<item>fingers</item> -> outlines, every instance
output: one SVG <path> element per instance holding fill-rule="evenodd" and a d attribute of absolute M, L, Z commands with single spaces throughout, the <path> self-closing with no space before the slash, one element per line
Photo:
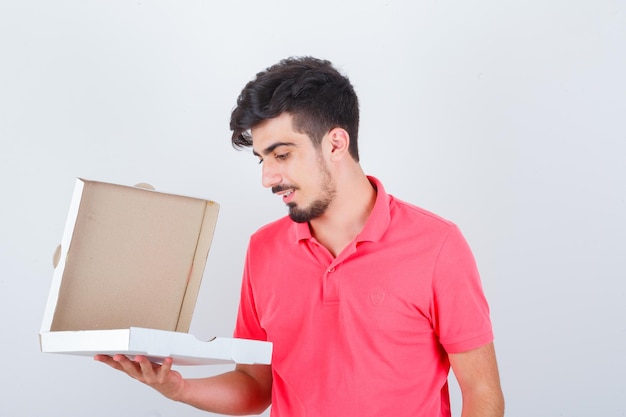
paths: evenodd
<path fill-rule="evenodd" d="M 159 376 L 161 381 L 164 381 L 167 376 L 170 372 L 172 367 L 173 361 L 173 359 L 168 357 L 169 358 L 165 358 L 159 368 Z"/>
<path fill-rule="evenodd" d="M 123 355 L 117 355 L 112 356 L 106 355 L 95 355 L 94 360 L 104 363 L 115 369 L 119 370 L 132 376 L 137 373 L 133 371 L 134 366 L 132 362 L 128 358 Z"/>
<path fill-rule="evenodd" d="M 142 355 L 136 355 L 133 360 L 121 354 L 117 354 L 113 356 L 103 355 L 95 355 L 94 360 L 104 363 L 115 369 L 123 372 L 135 379 L 148 384 L 160 383 L 164 381 L 171 369 L 173 360 L 169 358 L 164 359 L 163 365 L 152 363 L 149 359 Z"/>
<path fill-rule="evenodd" d="M 124 371 L 120 364 L 116 361 L 111 356 L 105 355 L 94 355 L 94 360 L 101 362 L 117 370 Z"/>
<path fill-rule="evenodd" d="M 141 369 L 143 381 L 151 385 L 158 384 L 162 384 L 166 382 L 171 370 L 173 360 L 170 358 L 165 358 L 161 365 L 150 362 L 146 357 L 135 357 L 134 361 L 139 364 L 139 368 Z"/>
<path fill-rule="evenodd" d="M 161 366 L 157 364 L 154 364 L 145 357 L 143 356 L 136 356 L 133 361 L 129 361 L 131 365 L 133 371 L 138 371 L 139 373 L 138 377 L 135 377 L 145 383 L 152 384 L 161 382 L 159 378 L 160 370 Z"/>
<path fill-rule="evenodd" d="M 174 399 L 182 390 L 184 386 L 184 381 L 181 375 L 177 372 L 171 369 L 173 364 L 173 359 L 168 357 L 164 359 L 161 365 L 151 362 L 147 357 L 140 355 L 135 356 L 132 360 L 122 354 L 118 354 L 113 356 L 103 355 L 98 355 L 94 356 L 94 360 L 107 364 L 113 368 L 123 372 L 135 379 L 150 386 L 160 392 L 167 397 Z"/>
<path fill-rule="evenodd" d="M 113 360 L 117 362 L 124 372 L 125 372 L 130 376 L 143 382 L 146 380 L 143 376 L 143 371 L 141 367 L 141 361 L 145 358 L 141 356 L 134 357 L 134 360 L 131 360 L 124 355 L 117 355 L 113 356 Z"/>

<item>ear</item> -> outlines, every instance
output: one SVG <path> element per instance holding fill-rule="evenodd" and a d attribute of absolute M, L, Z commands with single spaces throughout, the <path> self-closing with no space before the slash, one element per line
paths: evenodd
<path fill-rule="evenodd" d="M 326 136 L 327 146 L 330 152 L 329 155 L 332 160 L 338 160 L 347 156 L 349 156 L 349 151 L 348 151 L 350 140 L 349 134 L 344 128 L 337 127 L 330 130 Z"/>

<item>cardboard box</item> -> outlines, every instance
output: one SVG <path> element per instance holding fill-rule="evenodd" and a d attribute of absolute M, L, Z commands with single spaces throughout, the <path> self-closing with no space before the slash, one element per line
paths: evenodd
<path fill-rule="evenodd" d="M 61 244 L 55 255 L 55 269 L 40 333 L 41 352 L 82 355 L 107 354 L 146 355 L 156 362 L 171 356 L 177 365 L 194 365 L 230 362 L 267 364 L 271 363 L 272 343 L 266 342 L 217 337 L 205 342 L 199 341 L 188 332 L 216 223 L 219 205 L 213 201 L 159 192 L 148 189 L 77 179 Z"/>

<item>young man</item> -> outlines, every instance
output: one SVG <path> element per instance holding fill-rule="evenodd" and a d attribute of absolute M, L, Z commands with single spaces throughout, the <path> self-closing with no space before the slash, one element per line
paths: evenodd
<path fill-rule="evenodd" d="M 450 415 L 447 376 L 451 365 L 459 383 L 463 399 L 462 417 L 494 417 L 503 415 L 503 399 L 497 370 L 489 311 L 471 252 L 457 227 L 448 221 L 387 194 L 379 180 L 366 176 L 360 167 L 357 142 L 359 114 L 357 97 L 349 80 L 325 61 L 308 57 L 286 59 L 258 74 L 241 92 L 231 118 L 232 140 L 234 147 L 251 147 L 262 164 L 262 182 L 288 206 L 289 215 L 261 228 L 251 237 L 245 264 L 239 312 L 234 336 L 274 342 L 273 365 L 237 365 L 233 372 L 202 379 L 186 380 L 173 370 L 169 359 L 160 367 L 139 356 L 133 362 L 121 355 L 95 357 L 156 389 L 168 397 L 210 411 L 225 414 L 257 414 L 272 404 L 272 416 L 344 417 L 348 416 L 441 417 Z"/>

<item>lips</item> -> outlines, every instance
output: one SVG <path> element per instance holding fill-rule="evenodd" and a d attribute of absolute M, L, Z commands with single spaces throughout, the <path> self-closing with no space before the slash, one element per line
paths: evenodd
<path fill-rule="evenodd" d="M 273 193 L 282 197 L 284 203 L 287 204 L 292 200 L 295 193 L 295 188 L 291 187 L 287 187 L 280 185 L 282 186 L 276 186 L 271 189 Z"/>
<path fill-rule="evenodd" d="M 282 196 L 283 201 L 286 205 L 287 204 L 292 200 L 296 190 L 290 189 L 284 192 L 280 193 Z"/>
<path fill-rule="evenodd" d="M 271 188 L 273 193 L 282 197 L 284 203 L 286 204 L 292 201 L 293 200 L 296 189 L 296 187 L 290 186 L 280 185 L 278 185 Z"/>

